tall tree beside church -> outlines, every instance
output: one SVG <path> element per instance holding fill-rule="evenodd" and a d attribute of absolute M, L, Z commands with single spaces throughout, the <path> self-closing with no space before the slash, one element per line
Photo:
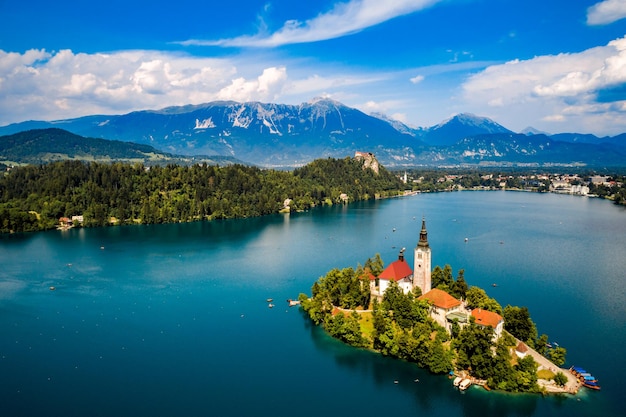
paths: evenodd
<path fill-rule="evenodd" d="M 467 290 L 468 290 L 468 286 L 465 280 L 464 275 L 464 269 L 460 269 L 456 280 L 453 285 L 451 289 L 451 295 L 459 299 L 465 299 Z"/>
<path fill-rule="evenodd" d="M 442 284 L 444 280 L 443 277 L 443 269 L 438 265 L 436 265 L 433 269 L 431 273 L 431 282 L 432 288 L 436 288 L 441 284 Z"/>
<path fill-rule="evenodd" d="M 520 307 L 507 305 L 504 310 L 504 326 L 507 331 L 533 348 L 537 337 L 537 330 L 534 322 L 532 321 L 527 307 Z"/>
<path fill-rule="evenodd" d="M 384 269 L 384 264 L 380 255 L 380 253 L 376 253 L 374 257 L 373 258 L 369 258 L 365 263 L 364 268 L 367 269 L 377 278 Z"/>

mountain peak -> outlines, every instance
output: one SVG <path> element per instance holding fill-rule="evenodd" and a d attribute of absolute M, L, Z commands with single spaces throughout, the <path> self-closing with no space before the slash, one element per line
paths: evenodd
<path fill-rule="evenodd" d="M 438 146 L 445 145 L 451 145 L 466 137 L 484 134 L 505 133 L 512 133 L 512 132 L 489 118 L 479 116 L 469 113 L 459 113 L 452 117 L 429 129 L 424 138 L 427 143 Z"/>

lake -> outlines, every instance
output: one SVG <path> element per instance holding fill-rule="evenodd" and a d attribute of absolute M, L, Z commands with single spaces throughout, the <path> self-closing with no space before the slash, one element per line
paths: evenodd
<path fill-rule="evenodd" d="M 227 416 L 261 415 L 338 416 L 424 415 L 433 416 L 624 416 L 621 398 L 626 340 L 626 210 L 603 200 L 562 195 L 496 191 L 429 194 L 316 209 L 309 212 L 250 219 L 182 224 L 79 229 L 0 237 L 0 402 L 3 416 Z M 451 264 L 454 276 L 463 268 L 469 285 L 481 286 L 502 305 L 527 306 L 540 331 L 567 349 L 567 365 L 583 366 L 599 379 L 602 391 L 583 390 L 576 396 L 513 395 L 486 391 L 476 386 L 461 394 L 446 376 L 432 376 L 414 365 L 343 345 L 309 323 L 298 307 L 288 307 L 286 300 L 310 291 L 313 282 L 332 268 L 356 267 L 379 252 L 386 265 L 395 260 L 401 247 L 406 247 L 410 266 L 424 215 L 435 265 Z M 275 308 L 268 308 L 267 298 L 272 298 Z"/>

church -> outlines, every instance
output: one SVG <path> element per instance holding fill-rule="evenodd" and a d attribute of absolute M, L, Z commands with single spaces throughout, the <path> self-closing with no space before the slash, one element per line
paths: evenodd
<path fill-rule="evenodd" d="M 462 326 L 470 322 L 470 316 L 474 317 L 476 324 L 492 328 L 494 332 L 494 340 L 499 338 L 503 330 L 504 320 L 499 314 L 484 310 L 476 309 L 469 311 L 464 300 L 458 300 L 446 292 L 437 288 L 432 289 L 431 265 L 432 254 L 427 237 L 426 220 L 423 218 L 418 242 L 414 250 L 414 262 L 412 270 L 405 258 L 405 248 L 401 250 L 397 260 L 388 265 L 378 277 L 378 289 L 372 276 L 371 289 L 372 295 L 381 299 L 389 285 L 391 281 L 395 281 L 405 294 L 411 292 L 416 288 L 420 289 L 422 294 L 418 299 L 428 301 L 431 306 L 430 317 L 450 333 L 452 324 L 455 319 Z"/>
<path fill-rule="evenodd" d="M 412 270 L 405 258 L 405 248 L 402 249 L 397 260 L 388 265 L 378 277 L 379 281 L 379 287 L 377 292 L 380 297 L 384 294 L 391 281 L 395 281 L 404 292 L 408 293 L 418 286 L 424 295 L 431 290 L 431 250 L 427 238 L 427 232 L 425 219 L 422 219 L 422 227 L 419 236 L 418 242 L 414 250 L 414 264 Z"/>

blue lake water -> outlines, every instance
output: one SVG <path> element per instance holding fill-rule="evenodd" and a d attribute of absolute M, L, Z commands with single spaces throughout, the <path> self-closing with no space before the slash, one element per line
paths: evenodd
<path fill-rule="evenodd" d="M 603 200 L 558 195 L 505 192 L 459 192 L 423 195 L 253 219 L 184 224 L 56 231 L 0 238 L 0 414 L 8 416 L 288 416 L 352 415 L 357 416 L 405 415 L 452 416 L 623 416 L 624 347 L 626 343 L 626 211 Z M 503 305 L 527 306 L 539 329 L 568 350 L 568 363 L 585 367 L 601 380 L 601 392 L 583 390 L 578 396 L 509 395 L 474 388 L 460 394 L 445 376 L 433 376 L 411 364 L 345 346 L 309 323 L 298 308 L 289 308 L 285 300 L 309 292 L 314 281 L 332 268 L 354 267 L 379 252 L 386 265 L 396 259 L 400 247 L 406 247 L 410 265 L 420 229 L 422 216 L 426 217 L 434 265 L 451 264 L 455 276 L 462 267 L 468 284 L 480 286 Z M 266 298 L 274 298 L 275 308 L 268 308 Z"/>

